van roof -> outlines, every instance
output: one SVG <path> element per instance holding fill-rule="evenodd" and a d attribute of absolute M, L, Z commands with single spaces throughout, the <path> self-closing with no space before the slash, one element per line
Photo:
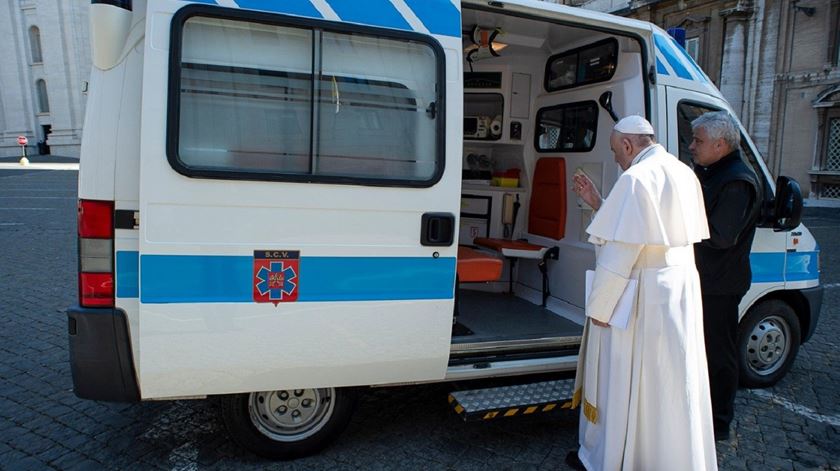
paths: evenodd
<path fill-rule="evenodd" d="M 658 83 L 693 90 L 722 98 L 720 93 L 709 78 L 687 53 L 665 31 L 651 23 L 581 8 L 535 0 L 506 0 L 494 3 L 490 6 L 488 0 L 461 0 L 463 6 L 539 17 L 562 23 L 637 35 L 643 38 L 647 44 L 649 57 L 654 55 Z M 382 8 L 339 8 L 325 1 L 299 0 L 294 2 L 261 0 L 248 2 L 256 7 L 244 8 L 229 0 L 185 0 L 185 3 L 199 3 L 284 14 L 382 27 L 461 38 L 462 28 L 457 0 L 404 0 L 395 5 L 388 2 L 376 2 Z"/>

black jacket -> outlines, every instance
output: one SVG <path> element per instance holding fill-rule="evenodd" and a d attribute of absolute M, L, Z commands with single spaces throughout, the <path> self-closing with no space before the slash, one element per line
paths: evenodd
<path fill-rule="evenodd" d="M 695 172 L 702 186 L 710 234 L 710 238 L 695 244 L 696 265 L 700 275 L 702 295 L 736 295 L 743 296 L 751 285 L 751 273 L 749 256 L 759 216 L 761 203 L 758 181 L 754 171 L 742 160 L 740 151 L 736 150 L 708 167 L 695 166 Z"/>

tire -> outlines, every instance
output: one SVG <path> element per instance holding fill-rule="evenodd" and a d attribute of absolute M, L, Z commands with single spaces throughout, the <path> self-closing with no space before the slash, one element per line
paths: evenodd
<path fill-rule="evenodd" d="M 752 307 L 740 323 L 738 341 L 739 382 L 742 387 L 751 388 L 766 388 L 774 385 L 786 375 L 795 360 L 801 341 L 800 323 L 794 311 L 790 305 L 780 300 L 766 300 Z"/>
<path fill-rule="evenodd" d="M 315 454 L 328 446 L 338 437 L 348 424 L 356 403 L 356 393 L 348 389 L 324 388 L 259 392 L 222 396 L 221 401 L 222 418 L 231 437 L 240 445 L 258 455 L 272 459 L 289 460 Z"/>

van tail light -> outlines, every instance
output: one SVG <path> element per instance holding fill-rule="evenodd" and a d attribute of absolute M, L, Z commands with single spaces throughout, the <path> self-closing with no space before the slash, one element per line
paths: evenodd
<path fill-rule="evenodd" d="M 79 292 L 79 302 L 82 307 L 114 307 L 114 226 L 113 222 L 114 214 L 114 203 L 110 201 L 79 200 L 78 208 Z"/>

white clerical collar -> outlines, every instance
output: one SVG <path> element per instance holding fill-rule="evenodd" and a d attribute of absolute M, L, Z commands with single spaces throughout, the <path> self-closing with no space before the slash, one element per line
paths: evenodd
<path fill-rule="evenodd" d="M 631 166 L 638 163 L 650 155 L 652 155 L 652 151 L 660 144 L 654 143 L 640 151 L 635 158 L 631 161 Z"/>

